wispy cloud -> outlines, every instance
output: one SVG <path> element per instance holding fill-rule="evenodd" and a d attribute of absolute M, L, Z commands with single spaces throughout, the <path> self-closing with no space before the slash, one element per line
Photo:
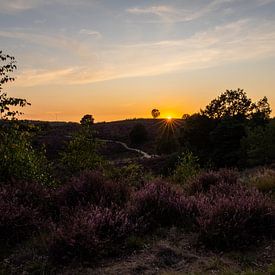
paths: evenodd
<path fill-rule="evenodd" d="M 102 36 L 103 35 L 99 32 L 94 30 L 88 29 L 82 29 L 78 32 L 81 34 L 92 36 L 98 39 L 100 39 Z"/>
<path fill-rule="evenodd" d="M 1 10 L 0 8 L 0 13 L 17 13 L 38 8 L 40 7 L 53 5 L 52 6 L 59 4 L 57 5 L 72 6 L 78 6 L 82 5 L 89 6 L 93 5 L 98 0 L 76 0 L 78 1 L 72 0 L 1 0 L 0 2 Z"/>
<path fill-rule="evenodd" d="M 94 59 L 97 57 L 93 53 L 91 44 L 90 46 L 72 37 L 68 37 L 60 34 L 51 35 L 49 34 L 37 33 L 32 30 L 27 31 L 23 29 L 24 30 L 14 29 L 10 29 L 8 30 L 0 30 L 0 37 L 11 38 L 24 41 L 30 44 L 34 44 L 50 48 L 56 48 L 69 51 L 74 54 L 82 58 L 89 58 Z"/>
<path fill-rule="evenodd" d="M 32 9 L 37 7 L 43 4 L 43 0 L 1 0 L 1 8 L 0 12 L 9 13 L 14 13 L 21 12 L 23 11 Z"/>
<path fill-rule="evenodd" d="M 206 31 L 196 33 L 192 37 L 178 40 L 163 40 L 154 42 L 123 45 L 112 45 L 102 48 L 99 53 L 100 59 L 100 66 L 96 67 L 92 67 L 90 62 L 81 65 L 77 65 L 67 68 L 58 68 L 55 70 L 30 70 L 23 72 L 18 79 L 17 85 L 22 86 L 30 86 L 50 84 L 84 84 L 121 78 L 158 75 L 178 71 L 185 71 L 211 67 L 223 64 L 266 57 L 275 56 L 275 31 L 273 26 L 275 22 L 262 22 L 258 24 L 250 20 L 239 20 L 239 21 L 221 26 L 212 28 Z"/>
<path fill-rule="evenodd" d="M 130 8 L 126 9 L 126 13 L 127 12 L 134 15 L 150 15 L 158 17 L 161 21 L 168 22 L 181 22 L 192 21 L 198 19 L 207 15 L 211 13 L 223 10 L 224 13 L 228 13 L 229 10 L 233 11 L 229 6 L 236 3 L 240 4 L 246 0 L 213 0 L 207 3 L 202 2 L 200 7 L 189 9 L 185 9 L 180 6 L 161 5 L 145 6 L 139 7 L 141 6 L 137 6 Z M 255 5 L 262 6 L 275 2 L 275 0 L 251 0 L 251 5 Z M 149 22 L 153 22 L 152 18 Z"/>
<path fill-rule="evenodd" d="M 203 4 L 200 8 L 188 10 L 189 9 L 183 9 L 179 7 L 162 5 L 156 6 L 135 7 L 127 9 L 126 11 L 131 14 L 138 15 L 153 15 L 158 17 L 165 21 L 172 22 L 178 22 L 191 21 L 199 18 L 203 16 L 220 8 L 223 4 L 230 3 L 238 1 L 239 0 L 215 0 L 207 4 Z"/>

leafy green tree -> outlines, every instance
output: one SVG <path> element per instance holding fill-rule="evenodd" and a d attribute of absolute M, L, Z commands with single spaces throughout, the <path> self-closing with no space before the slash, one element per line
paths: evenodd
<path fill-rule="evenodd" d="M 40 183 L 48 185 L 55 184 L 49 173 L 51 167 L 46 158 L 43 151 L 39 151 L 34 149 L 31 143 L 32 132 L 30 125 L 25 125 L 16 120 L 16 116 L 22 113 L 13 108 L 18 107 L 23 107 L 30 104 L 25 99 L 10 97 L 3 90 L 3 85 L 9 82 L 13 82 L 15 79 L 11 75 L 16 68 L 16 62 L 13 56 L 3 54 L 0 50 L 0 112 L 1 116 L 0 123 L 0 182 L 6 182 L 13 179 L 38 181 Z"/>
<path fill-rule="evenodd" d="M 21 131 L 20 126 L 17 122 L 12 122 L 4 126 L 5 130 L 0 131 L 0 182 L 5 182 L 9 181 L 13 179 L 22 180 L 27 180 L 36 181 L 44 185 L 53 185 L 55 184 L 54 180 L 50 174 L 52 167 L 46 159 L 44 150 L 40 151 L 34 149 L 31 143 L 31 133 L 27 131 Z"/>
<path fill-rule="evenodd" d="M 200 170 L 199 161 L 198 157 L 197 157 L 191 152 L 187 150 L 187 151 L 181 154 L 178 159 L 178 162 L 172 176 L 173 180 L 177 183 L 184 185 L 187 181 L 189 179 L 193 177 L 198 174 Z"/>
<path fill-rule="evenodd" d="M 144 125 L 139 123 L 134 126 L 130 132 L 129 136 L 132 144 L 141 144 L 145 142 L 148 138 L 148 133 Z"/>
<path fill-rule="evenodd" d="M 12 82 L 16 79 L 10 75 L 17 69 L 16 64 L 15 58 L 12 56 L 4 54 L 1 50 L 0 52 L 0 105 L 0 114 L 2 119 L 9 119 L 9 118 L 13 119 L 18 115 L 22 113 L 17 110 L 11 110 L 11 107 L 17 107 L 15 106 L 23 107 L 30 104 L 24 99 L 12 97 L 8 97 L 7 93 L 3 92 L 3 86 L 5 83 Z"/>
<path fill-rule="evenodd" d="M 81 129 L 76 133 L 74 135 L 67 145 L 66 151 L 62 153 L 62 162 L 67 169 L 69 174 L 73 174 L 85 170 L 93 170 L 101 166 L 103 159 L 99 156 L 98 151 L 99 147 L 99 143 L 95 137 L 95 133 L 93 129 L 90 125 L 82 125 Z"/>

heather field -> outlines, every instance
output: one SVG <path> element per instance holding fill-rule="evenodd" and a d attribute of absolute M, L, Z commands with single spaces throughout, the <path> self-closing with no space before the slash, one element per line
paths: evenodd
<path fill-rule="evenodd" d="M 181 119 L 159 118 L 160 112 L 157 108 L 151 111 L 153 119 L 130 119 L 118 121 L 95 123 L 92 114 L 86 114 L 77 122 L 56 122 L 20 120 L 20 109 L 29 105 L 27 100 L 10 96 L 2 90 L 2 86 L 14 80 L 10 75 L 16 67 L 14 58 L 0 52 L 0 60 L 3 64 L 0 68 L 0 239 L 0 274 L 245 274 L 275 274 L 275 122 L 267 96 L 254 103 L 242 89 L 226 90 L 197 113 L 183 115 Z"/>

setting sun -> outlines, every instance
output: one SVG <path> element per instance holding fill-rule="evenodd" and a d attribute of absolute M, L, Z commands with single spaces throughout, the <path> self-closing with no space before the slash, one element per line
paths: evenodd
<path fill-rule="evenodd" d="M 172 117 L 171 116 L 167 116 L 167 120 L 170 121 L 172 120 Z"/>

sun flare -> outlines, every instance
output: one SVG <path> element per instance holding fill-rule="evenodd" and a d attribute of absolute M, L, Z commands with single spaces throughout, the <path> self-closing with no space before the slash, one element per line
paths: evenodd
<path fill-rule="evenodd" d="M 171 116 L 167 116 L 166 120 L 167 119 L 169 121 L 173 120 L 172 119 L 172 117 Z"/>

